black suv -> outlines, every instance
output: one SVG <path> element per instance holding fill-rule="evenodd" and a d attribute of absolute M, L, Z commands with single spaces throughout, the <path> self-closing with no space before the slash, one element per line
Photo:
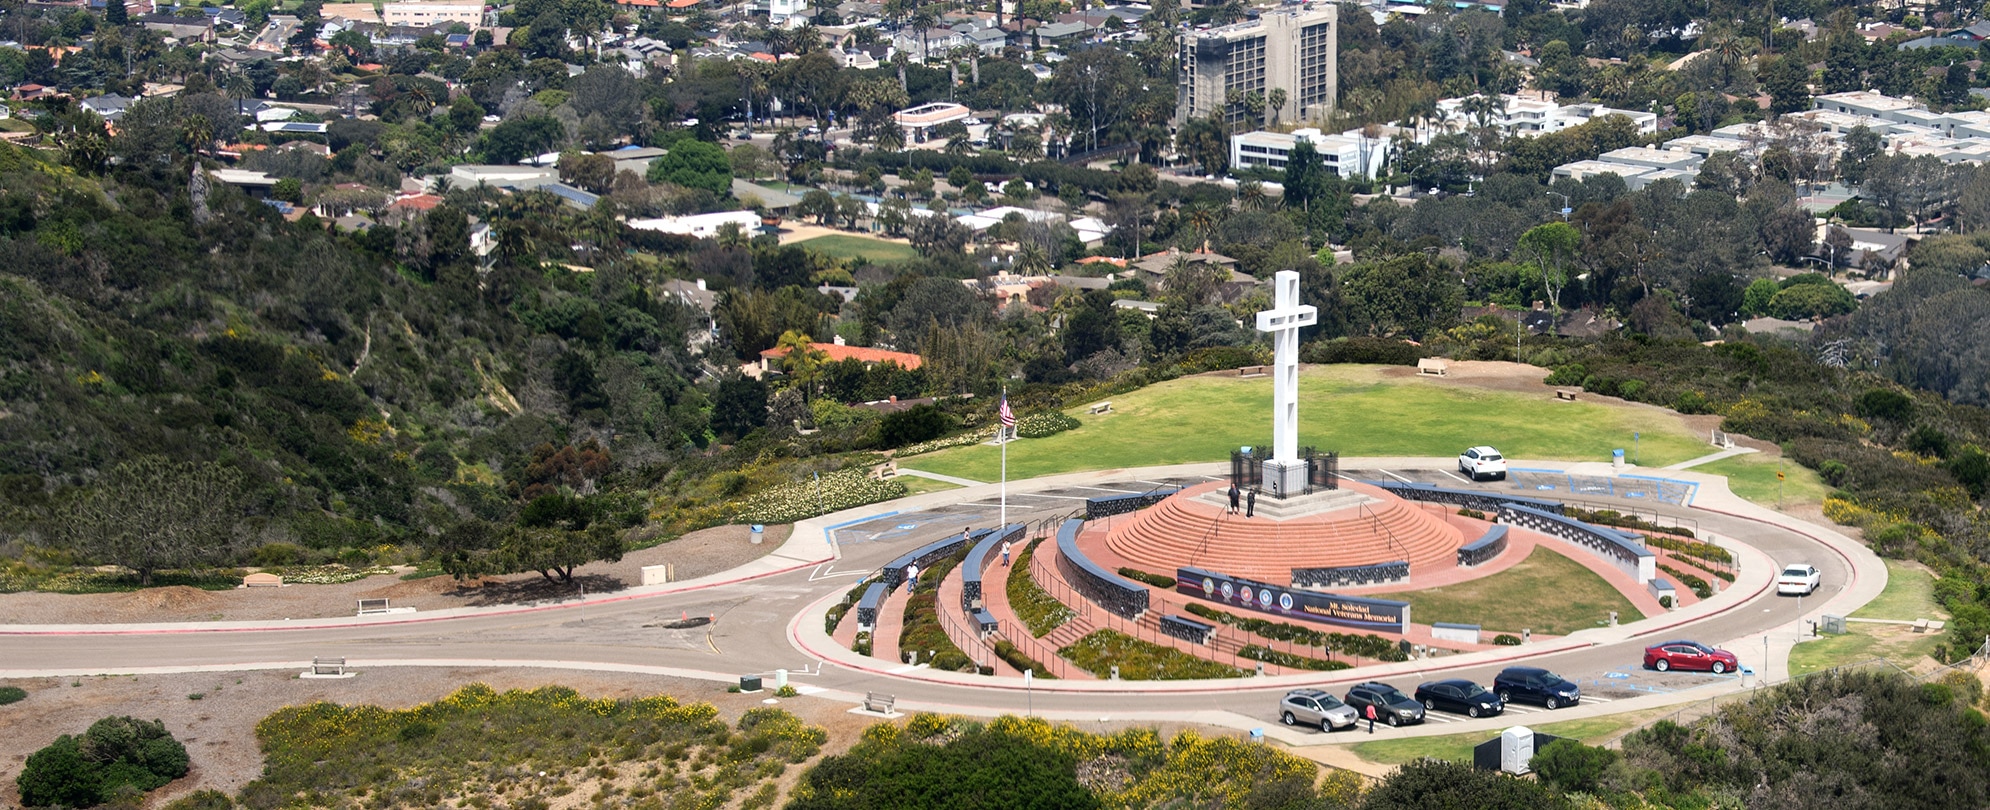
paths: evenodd
<path fill-rule="evenodd" d="M 1530 667 L 1512 667 L 1499 672 L 1494 681 L 1494 690 L 1502 702 L 1510 704 L 1516 700 L 1539 703 L 1549 710 L 1578 704 L 1580 697 L 1580 691 L 1578 686 L 1545 669 Z"/>
<path fill-rule="evenodd" d="M 1377 718 L 1391 726 L 1399 726 L 1406 723 L 1421 723 L 1425 718 L 1425 707 L 1394 687 L 1376 682 L 1358 684 L 1351 688 L 1343 702 L 1357 710 L 1358 716 L 1365 718 L 1367 707 L 1374 706 Z"/>

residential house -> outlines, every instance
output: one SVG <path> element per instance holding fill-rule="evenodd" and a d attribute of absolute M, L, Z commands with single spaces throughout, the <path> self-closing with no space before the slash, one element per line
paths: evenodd
<path fill-rule="evenodd" d="M 812 351 L 821 351 L 826 362 L 839 362 L 852 359 L 860 361 L 868 368 L 882 363 L 893 362 L 908 370 L 916 370 L 922 366 L 924 360 L 918 354 L 830 343 L 816 343 L 811 346 Z M 756 370 L 760 374 L 778 370 L 781 361 L 790 351 L 785 347 L 775 347 L 760 352 Z"/>
<path fill-rule="evenodd" d="M 136 100 L 113 93 L 86 99 L 81 102 L 81 107 L 95 113 L 107 122 L 116 123 Z"/>

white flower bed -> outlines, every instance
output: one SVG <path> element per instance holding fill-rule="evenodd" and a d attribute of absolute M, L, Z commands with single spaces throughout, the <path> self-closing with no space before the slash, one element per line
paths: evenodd
<path fill-rule="evenodd" d="M 391 573 L 389 568 L 376 566 L 362 569 L 333 564 L 314 566 L 287 566 L 264 569 L 264 573 L 271 573 L 282 577 L 285 584 L 329 585 L 346 583 L 377 575 Z"/>
<path fill-rule="evenodd" d="M 1017 436 L 1024 438 L 1041 438 L 1079 427 L 1081 423 L 1076 419 L 1060 412 L 1052 411 L 1032 414 L 1022 417 L 1016 425 Z"/>
<path fill-rule="evenodd" d="M 995 435 L 993 429 L 984 431 L 978 430 L 954 436 L 914 444 L 898 449 L 894 455 L 901 458 L 949 448 L 976 444 L 993 439 Z"/>
<path fill-rule="evenodd" d="M 738 519 L 745 522 L 768 524 L 784 524 L 840 510 L 906 496 L 906 486 L 900 482 L 874 479 L 859 471 L 848 469 L 822 474 L 819 484 L 813 477 L 767 489 L 747 497 L 737 504 Z"/>

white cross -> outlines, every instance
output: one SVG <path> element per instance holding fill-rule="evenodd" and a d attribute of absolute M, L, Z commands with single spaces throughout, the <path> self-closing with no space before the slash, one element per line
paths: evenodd
<path fill-rule="evenodd" d="M 1257 330 L 1274 334 L 1275 353 L 1273 433 L 1273 462 L 1297 462 L 1298 402 L 1298 363 L 1299 329 L 1317 324 L 1317 307 L 1300 304 L 1299 284 L 1301 275 L 1294 270 L 1277 271 L 1274 280 L 1274 309 L 1257 312 Z"/>

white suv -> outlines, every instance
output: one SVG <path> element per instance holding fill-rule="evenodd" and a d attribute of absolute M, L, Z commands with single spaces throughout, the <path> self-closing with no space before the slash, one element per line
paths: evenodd
<path fill-rule="evenodd" d="M 1458 465 L 1460 472 L 1468 476 L 1475 481 L 1485 478 L 1504 480 L 1507 474 L 1507 465 L 1505 459 L 1496 449 L 1489 446 L 1478 446 L 1467 450 L 1458 457 Z"/>

